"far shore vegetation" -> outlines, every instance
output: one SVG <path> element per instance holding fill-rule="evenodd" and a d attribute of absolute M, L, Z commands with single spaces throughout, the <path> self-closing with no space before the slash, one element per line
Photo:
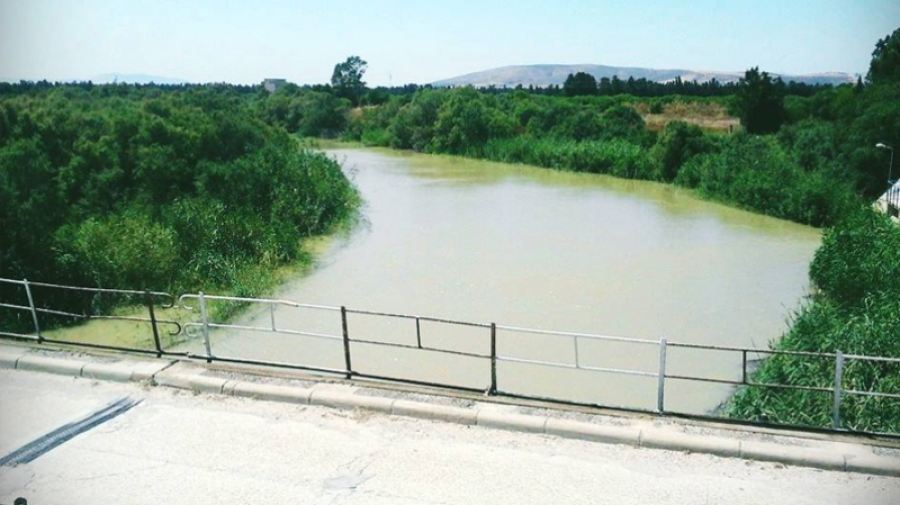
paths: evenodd
<path fill-rule="evenodd" d="M 298 143 L 297 138 L 338 138 L 360 144 L 671 183 L 740 208 L 825 229 L 823 243 L 809 270 L 817 291 L 795 315 L 792 328 L 772 346 L 782 350 L 856 353 L 900 358 L 900 227 L 870 206 L 887 188 L 889 153 L 875 144 L 900 147 L 900 28 L 876 43 L 866 79 L 840 86 L 787 83 L 753 67 L 739 83 L 653 82 L 570 75 L 563 85 L 544 88 L 437 89 L 418 85 L 369 89 L 363 80 L 367 63 L 356 55 L 335 66 L 331 83 L 311 86 L 283 85 L 272 93 L 260 85 L 106 85 L 36 82 L 0 83 L 0 277 L 51 281 L 64 284 L 183 292 L 205 290 L 255 297 L 272 289 L 286 268 L 311 262 L 303 240 L 335 231 L 356 214 L 361 199 L 336 162 Z M 830 425 L 829 396 L 820 392 L 751 388 L 738 391 L 725 410 L 737 418 L 823 426 Z M 752 376 L 754 382 L 830 387 L 834 365 L 795 358 L 768 358 Z M 900 401 L 854 395 L 844 402 L 846 427 L 900 433 Z M 843 377 L 847 388 L 900 393 L 900 367 L 890 364 L 849 364 Z M 41 297 L 74 312 L 121 310 L 121 301 L 42 290 Z M 20 312 L 2 311 L 0 318 L 24 328 L 30 323 Z M 0 299 L 18 296 L 18 287 L 0 284 Z M 893 177 L 900 175 L 900 159 L 894 161 Z"/>

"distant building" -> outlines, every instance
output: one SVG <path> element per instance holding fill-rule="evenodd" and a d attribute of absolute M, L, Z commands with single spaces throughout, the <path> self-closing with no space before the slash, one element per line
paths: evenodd
<path fill-rule="evenodd" d="M 900 221 L 900 182 L 894 181 L 893 185 L 875 202 L 874 206 L 879 210 L 887 214 L 896 221 Z"/>
<path fill-rule="evenodd" d="M 271 93 L 275 91 L 287 83 L 286 79 L 276 79 L 268 78 L 263 81 L 263 85 L 266 90 Z"/>

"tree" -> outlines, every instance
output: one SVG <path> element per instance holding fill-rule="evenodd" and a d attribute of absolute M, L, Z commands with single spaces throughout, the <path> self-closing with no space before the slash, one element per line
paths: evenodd
<path fill-rule="evenodd" d="M 668 123 L 658 141 L 651 150 L 651 155 L 657 164 L 658 176 L 661 180 L 669 182 L 675 180 L 679 170 L 690 158 L 707 150 L 706 144 L 703 132 L 697 125 L 692 125 L 682 121 L 673 121 Z"/>
<path fill-rule="evenodd" d="M 363 94 L 365 90 L 365 83 L 362 78 L 367 68 L 367 62 L 363 60 L 358 56 L 350 56 L 342 63 L 335 65 L 331 80 L 331 84 L 336 94 L 340 97 L 349 99 L 355 105 L 359 105 L 360 98 Z"/>
<path fill-rule="evenodd" d="M 759 71 L 758 66 L 745 71 L 745 76 L 740 82 L 740 87 L 737 97 L 742 124 L 749 134 L 765 134 L 777 132 L 785 118 L 783 83 L 779 80 L 773 81 L 768 73 Z"/>
<path fill-rule="evenodd" d="M 874 84 L 891 81 L 900 81 L 900 27 L 893 33 L 878 41 L 872 54 L 872 58 L 869 71 L 866 77 L 867 81 Z"/>
<path fill-rule="evenodd" d="M 597 95 L 597 83 L 595 78 L 590 74 L 583 72 L 578 72 L 575 74 L 569 74 L 564 83 L 563 88 L 566 96 Z"/>
<path fill-rule="evenodd" d="M 507 137 L 513 132 L 514 122 L 497 108 L 491 97 L 487 97 L 470 86 L 451 90 L 442 103 L 438 112 L 433 131 L 433 146 L 436 151 L 454 154 L 476 154 L 490 139 Z"/>

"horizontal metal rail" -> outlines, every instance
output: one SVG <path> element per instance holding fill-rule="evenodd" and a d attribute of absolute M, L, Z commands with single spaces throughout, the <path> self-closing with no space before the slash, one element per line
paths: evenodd
<path fill-rule="evenodd" d="M 373 311 L 347 308 L 346 312 L 350 314 L 371 315 L 416 320 L 443 323 L 455 325 L 484 328 L 490 328 L 491 324 L 469 322 L 446 319 L 424 316 L 409 315 L 405 314 L 388 313 Z"/>
<path fill-rule="evenodd" d="M 150 296 L 168 298 L 169 304 L 160 305 L 160 308 L 173 308 L 175 299 L 174 296 L 169 293 L 164 292 L 99 288 L 76 286 L 72 286 L 49 283 L 19 280 L 0 278 L 0 282 L 25 286 L 40 287 L 97 293 L 119 294 L 137 296 L 146 296 L 148 293 Z"/>
<path fill-rule="evenodd" d="M 357 343 L 382 346 L 388 347 L 409 349 L 414 350 L 421 350 L 468 357 L 487 359 L 492 357 L 488 354 L 483 354 L 452 350 L 418 345 L 414 345 L 390 342 L 368 340 L 362 339 L 350 339 L 350 343 Z"/>
<path fill-rule="evenodd" d="M 545 361 L 497 356 L 497 361 L 526 364 L 530 364 L 560 368 L 620 374 L 649 377 L 658 377 L 659 373 L 630 370 L 598 367 L 579 365 L 567 363 Z"/>
<path fill-rule="evenodd" d="M 86 342 L 74 341 L 62 339 L 58 339 L 47 337 L 43 337 L 41 342 L 55 344 L 111 351 L 122 351 L 132 353 L 151 355 L 159 355 L 158 350 L 145 348 L 120 346 Z M 165 351 L 161 354 L 168 356 L 187 357 L 187 352 Z"/>
<path fill-rule="evenodd" d="M 343 370 L 324 367 L 308 366 L 276 361 L 267 361 L 221 356 L 216 355 L 214 359 L 219 362 L 270 367 L 295 370 L 322 372 L 344 375 L 346 372 Z M 208 356 L 194 353 L 185 353 L 186 357 L 194 359 L 204 360 L 208 359 Z"/>
<path fill-rule="evenodd" d="M 295 302 L 290 300 L 278 299 L 252 298 L 202 294 L 202 297 L 207 300 L 227 301 L 231 301 L 247 303 L 253 303 L 265 305 L 282 305 L 297 308 L 306 308 L 333 311 L 341 311 L 340 307 L 306 304 Z M 183 304 L 185 299 L 201 299 L 201 294 L 182 294 L 178 299 L 180 308 L 193 312 L 197 308 Z"/>
<path fill-rule="evenodd" d="M 647 344 L 657 346 L 660 344 L 659 340 L 652 340 L 594 334 L 566 332 L 519 327 L 503 325 L 495 325 L 498 330 L 504 330 L 522 333 L 537 334 L 566 337 L 574 337 L 582 339 L 643 344 Z"/>
<path fill-rule="evenodd" d="M 129 321 L 150 323 L 154 321 L 159 324 L 163 324 L 175 326 L 178 329 L 169 335 L 177 335 L 181 332 L 182 326 L 178 321 L 159 319 L 154 319 L 132 316 L 87 315 L 42 308 L 34 308 L 35 312 L 81 319 L 92 320 L 122 320 Z M 27 311 L 31 311 L 30 307 L 25 307 L 7 304 L 0 304 L 0 307 L 12 308 Z"/>
<path fill-rule="evenodd" d="M 788 355 L 813 357 L 832 358 L 836 358 L 836 354 L 830 353 L 825 353 L 798 351 L 791 351 L 775 350 L 752 348 L 746 348 L 727 346 L 718 346 L 701 344 L 670 342 L 668 345 L 672 347 L 718 351 L 741 352 L 775 355 Z"/>
<path fill-rule="evenodd" d="M 36 308 L 35 312 L 62 316 L 90 320 L 121 320 L 138 322 L 164 324 L 174 326 L 178 329 L 169 335 L 178 335 L 182 329 L 181 323 L 171 320 L 143 318 L 145 317 L 127 316 L 89 315 L 73 313 L 48 309 Z M 31 310 L 27 308 L 25 310 Z"/>
<path fill-rule="evenodd" d="M 861 396 L 880 397 L 889 398 L 900 399 L 900 394 L 880 392 L 876 391 L 845 390 L 843 390 L 843 393 L 853 395 Z"/>
<path fill-rule="evenodd" d="M 32 309 L 28 306 L 24 306 L 16 305 L 12 304 L 0 303 L 0 307 L 15 309 L 25 311 L 29 311 Z"/>
<path fill-rule="evenodd" d="M 37 340 L 40 338 L 36 335 L 31 334 L 11 333 L 13 332 L 0 331 L 0 336 L 5 336 L 12 337 L 18 339 Z"/>
<path fill-rule="evenodd" d="M 850 359 L 866 361 L 876 362 L 900 363 L 900 358 L 882 357 L 860 355 L 845 354 L 843 359 Z"/>
<path fill-rule="evenodd" d="M 207 323 L 208 328 L 230 329 L 234 329 L 259 332 L 311 337 L 332 340 L 343 340 L 340 336 L 293 330 L 281 329 L 273 329 L 269 327 L 240 325 L 219 323 Z M 194 328 L 203 328 L 203 323 L 185 323 L 183 327 L 187 335 L 192 338 L 199 336 L 188 331 Z"/>
<path fill-rule="evenodd" d="M 730 346 L 718 346 L 712 345 L 672 342 L 668 342 L 669 347 L 731 352 L 742 352 L 771 355 L 782 355 L 791 356 L 814 357 L 832 359 L 837 359 L 837 353 L 807 352 L 809 351 L 793 351 L 766 349 L 734 347 Z M 869 361 L 874 361 L 900 363 L 900 358 L 847 354 L 843 354 L 844 359 L 851 359 Z"/>

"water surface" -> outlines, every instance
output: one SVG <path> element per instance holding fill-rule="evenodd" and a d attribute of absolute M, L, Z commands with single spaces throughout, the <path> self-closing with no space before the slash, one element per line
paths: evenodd
<path fill-rule="evenodd" d="M 277 296 L 307 303 L 535 328 L 694 343 L 763 348 L 786 329 L 786 320 L 807 292 L 807 267 L 821 236 L 818 230 L 696 199 L 684 191 L 668 185 L 439 156 L 356 149 L 330 150 L 355 182 L 366 202 L 364 222 L 347 237 L 333 241 L 313 273 L 284 285 Z M 501 362 L 497 374 L 502 391 L 650 409 L 656 405 L 656 379 Z M 480 388 L 491 382 L 486 360 L 353 344 L 354 369 L 380 375 L 401 375 Z M 219 352 L 338 368 L 344 366 L 341 342 L 241 332 L 216 341 Z M 658 365 L 658 347 L 579 340 L 577 352 L 581 365 L 655 372 Z M 576 350 L 573 339 L 502 331 L 497 335 L 500 355 L 574 363 Z M 668 372 L 740 378 L 740 354 L 669 349 Z M 419 331 L 425 345 L 475 352 L 489 352 L 489 331 L 422 322 Z M 351 337 L 416 345 L 415 322 L 351 314 L 349 322 Z M 667 385 L 667 408 L 706 412 L 728 395 L 727 388 L 672 380 Z M 341 335 L 339 313 L 279 308 L 276 315 L 278 327 Z M 256 324 L 270 324 L 267 311 L 250 317 Z"/>

